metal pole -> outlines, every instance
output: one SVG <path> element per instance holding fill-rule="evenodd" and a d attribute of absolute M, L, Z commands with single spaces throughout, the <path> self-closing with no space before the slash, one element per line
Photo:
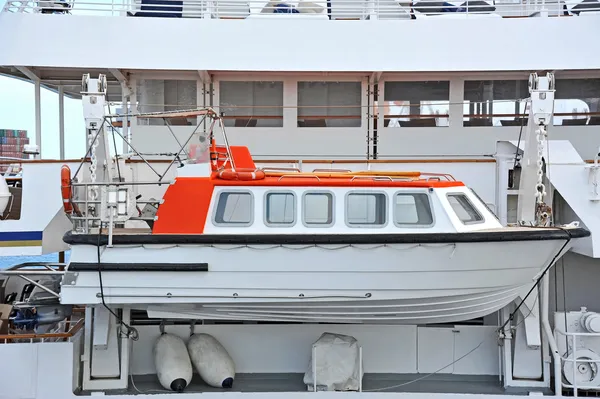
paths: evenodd
<path fill-rule="evenodd" d="M 165 124 L 172 135 L 177 143 L 180 147 L 181 148 L 182 146 L 180 142 L 177 138 L 169 123 L 167 118 L 163 118 Z M 189 153 L 186 153 L 188 152 L 184 150 L 185 153 L 189 160 Z"/>
<path fill-rule="evenodd" d="M 122 130 L 123 136 L 130 140 L 129 133 L 129 97 L 124 94 L 122 96 L 122 113 L 124 113 L 122 120 Z M 123 146 L 122 153 L 125 154 L 129 151 L 129 149 L 126 142 L 123 142 Z M 122 87 L 123 94 L 127 89 L 126 87 Z M 116 152 L 116 147 L 115 150 Z"/>
<path fill-rule="evenodd" d="M 34 83 L 35 93 L 35 124 L 36 144 L 39 148 L 39 152 L 38 159 L 41 159 L 42 154 L 41 135 L 41 83 L 39 79 L 36 79 Z"/>
<path fill-rule="evenodd" d="M 113 129 L 113 132 L 118 134 L 133 151 L 138 155 L 139 155 L 146 165 L 158 176 L 162 179 L 161 175 L 156 171 L 138 151 L 134 148 L 130 142 L 128 142 L 126 138 L 117 130 L 113 127 L 112 123 L 108 125 Z"/>
<path fill-rule="evenodd" d="M 184 146 L 181 146 L 179 150 L 165 171 L 161 177 L 160 175 L 159 181 L 161 181 L 170 169 L 173 164 L 177 158 L 184 149 L 185 147 L 188 143 L 193 137 L 196 133 L 200 126 L 206 118 L 206 115 L 203 115 L 203 119 L 199 122 L 191 134 L 183 145 Z"/>
<path fill-rule="evenodd" d="M 64 88 L 61 84 L 58 88 L 59 111 L 59 139 L 60 157 L 61 161 L 65 159 L 65 148 L 64 115 Z"/>
<path fill-rule="evenodd" d="M 28 278 L 23 275 L 19 274 L 18 276 L 23 279 L 36 286 L 41 289 L 58 298 L 60 298 L 60 295 L 44 286 L 35 281 Z"/>
<path fill-rule="evenodd" d="M 222 134 L 226 148 L 229 158 L 229 162 L 230 162 L 232 166 L 232 170 L 235 171 L 235 164 L 230 148 L 224 126 L 223 120 L 220 116 L 218 119 L 220 129 L 221 129 Z"/>
<path fill-rule="evenodd" d="M 555 338 L 550 326 L 548 314 L 549 308 L 549 278 L 548 274 L 545 274 L 542 279 L 542 285 L 538 285 L 539 295 L 541 295 L 541 319 L 543 328 L 548 340 L 552 354 L 554 370 L 554 384 L 555 396 L 562 396 L 562 382 L 561 378 L 562 374 L 561 367 L 561 358 Z"/>
<path fill-rule="evenodd" d="M 0 275 L 18 275 L 16 276 L 27 275 L 46 276 L 49 275 L 63 275 L 66 273 L 63 271 L 54 270 L 52 271 L 47 270 L 43 269 L 45 270 L 0 270 Z"/>

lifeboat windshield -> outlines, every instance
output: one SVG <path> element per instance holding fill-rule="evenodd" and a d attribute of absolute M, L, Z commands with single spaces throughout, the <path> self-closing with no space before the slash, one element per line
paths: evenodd
<path fill-rule="evenodd" d="M 206 164 L 210 162 L 210 147 L 209 132 L 206 131 L 194 133 L 190 139 L 188 144 L 185 149 L 188 155 L 187 163 L 192 164 Z"/>

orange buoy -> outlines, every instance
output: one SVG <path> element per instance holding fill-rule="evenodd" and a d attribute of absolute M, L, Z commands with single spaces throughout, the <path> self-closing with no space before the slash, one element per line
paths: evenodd
<path fill-rule="evenodd" d="M 63 205 L 64 209 L 67 214 L 71 214 L 73 212 L 73 208 L 71 200 L 72 196 L 71 173 L 70 169 L 67 165 L 63 165 L 61 169 L 61 193 L 63 201 Z"/>
<path fill-rule="evenodd" d="M 226 180 L 238 180 L 242 181 L 261 180 L 265 178 L 265 171 L 258 169 L 238 169 L 234 170 L 230 169 L 226 169 L 221 171 L 217 175 L 217 177 Z"/>

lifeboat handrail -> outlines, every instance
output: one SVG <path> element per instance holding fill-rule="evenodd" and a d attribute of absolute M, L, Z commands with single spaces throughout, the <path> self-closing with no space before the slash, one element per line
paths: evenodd
<path fill-rule="evenodd" d="M 437 177 L 441 179 L 442 178 L 444 178 L 449 181 L 456 181 L 456 180 L 453 176 L 453 175 L 446 173 L 441 173 L 425 172 L 420 173 L 424 176 Z"/>
<path fill-rule="evenodd" d="M 83 318 L 74 323 L 74 324 L 70 321 L 66 322 L 70 325 L 69 331 L 62 333 L 46 333 L 38 334 L 34 333 L 18 334 L 6 334 L 0 335 L 0 342 L 6 343 L 9 341 L 27 339 L 31 340 L 31 341 L 39 339 L 44 340 L 52 338 L 59 339 L 68 339 L 73 337 L 81 330 L 84 325 L 84 320 Z"/>
<path fill-rule="evenodd" d="M 375 181 L 376 180 L 384 180 L 395 181 L 389 176 L 388 176 L 368 175 L 356 175 L 352 177 L 351 181 L 353 181 L 356 179 L 370 179 Z"/>
<path fill-rule="evenodd" d="M 278 181 L 281 181 L 282 179 L 287 177 L 288 178 L 300 177 L 307 178 L 315 178 L 319 181 L 321 181 L 320 177 L 316 175 L 305 174 L 301 174 L 295 175 L 292 174 L 288 175 L 283 175 L 279 177 Z"/>
<path fill-rule="evenodd" d="M 301 173 L 303 172 L 298 168 L 292 167 L 263 167 L 259 169 L 263 170 L 265 172 L 269 171 L 273 172 L 282 171 L 289 171 Z"/>
<path fill-rule="evenodd" d="M 84 187 L 91 186 L 124 186 L 147 185 L 168 185 L 174 183 L 174 181 L 167 180 L 157 181 L 124 181 L 118 182 L 120 181 L 108 182 L 74 182 L 70 184 L 73 186 L 80 186 Z"/>
<path fill-rule="evenodd" d="M 329 169 L 323 168 L 321 169 L 315 169 L 312 171 L 313 173 L 324 172 L 339 172 L 348 173 L 352 173 L 352 170 L 348 169 L 335 169 L 337 168 Z"/>

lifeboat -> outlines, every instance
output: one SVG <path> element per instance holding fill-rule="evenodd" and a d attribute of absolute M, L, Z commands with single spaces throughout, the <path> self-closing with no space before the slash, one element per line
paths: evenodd
<path fill-rule="evenodd" d="M 162 196 L 151 229 L 128 228 L 127 216 L 118 215 L 122 228 L 97 230 L 92 223 L 87 230 L 66 233 L 64 239 L 72 248 L 72 260 L 67 270 L 78 273 L 79 279 L 62 287 L 63 302 L 101 304 L 96 281 L 99 266 L 105 276 L 103 288 L 112 302 L 142 307 L 150 317 L 255 321 L 424 324 L 457 322 L 481 317 L 501 309 L 526 292 L 543 273 L 578 240 L 591 234 L 576 225 L 548 227 L 504 227 L 474 191 L 448 174 L 413 171 L 351 171 L 337 170 L 305 172 L 295 169 L 257 168 L 247 147 L 227 145 L 213 145 L 205 165 L 183 165 Z M 111 222 L 108 211 L 98 211 L 106 228 Z M 132 286 L 131 278 L 144 282 Z M 138 212 L 128 217 L 139 220 Z"/>

